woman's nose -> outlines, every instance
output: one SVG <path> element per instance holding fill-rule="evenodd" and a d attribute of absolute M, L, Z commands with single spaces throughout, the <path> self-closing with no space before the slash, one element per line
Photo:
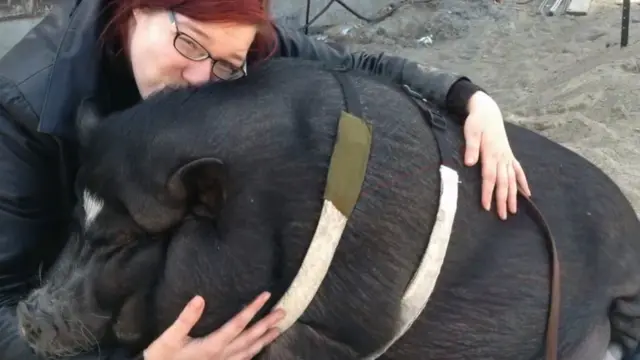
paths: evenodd
<path fill-rule="evenodd" d="M 183 78 L 191 85 L 200 85 L 205 83 L 211 80 L 212 68 L 212 60 L 210 59 L 200 61 L 193 61 L 184 69 L 183 74 Z"/>

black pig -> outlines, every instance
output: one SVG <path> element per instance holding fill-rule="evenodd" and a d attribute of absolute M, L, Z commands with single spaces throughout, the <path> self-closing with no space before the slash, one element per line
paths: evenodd
<path fill-rule="evenodd" d="M 77 208 L 80 227 L 74 243 L 48 278 L 18 309 L 22 333 L 36 350 L 49 356 L 89 348 L 95 341 L 115 341 L 139 350 L 171 324 L 190 297 L 201 293 L 208 302 L 204 317 L 191 334 L 197 337 L 215 330 L 263 290 L 272 291 L 274 302 L 284 293 L 298 270 L 317 224 L 343 96 L 334 77 L 317 64 L 278 58 L 241 80 L 160 94 L 131 109 L 102 119 L 85 108 L 80 127 L 84 146 L 78 193 L 85 203 Z M 357 359 L 375 351 L 392 337 L 401 297 L 427 244 L 439 202 L 439 155 L 432 131 L 410 99 L 396 87 L 362 74 L 351 73 L 373 131 L 373 145 L 363 190 L 323 284 L 303 316 L 259 357 L 265 359 Z M 524 208 L 505 222 L 480 207 L 481 175 L 478 167 L 465 168 L 460 161 L 464 133 L 452 115 L 446 115 L 461 180 L 457 216 L 443 270 L 427 308 L 406 334 L 384 355 L 383 359 L 542 359 L 549 298 L 549 257 L 542 228 Z M 640 341 L 640 223 L 629 201 L 607 175 L 579 155 L 529 130 L 507 123 L 507 130 L 514 152 L 526 170 L 536 200 L 557 239 L 561 264 L 562 298 L 559 358 L 565 360 L 602 360 L 610 341 L 621 344 L 627 353 Z"/>

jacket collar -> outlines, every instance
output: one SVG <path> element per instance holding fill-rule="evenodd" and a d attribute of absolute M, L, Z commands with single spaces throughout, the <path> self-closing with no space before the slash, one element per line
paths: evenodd
<path fill-rule="evenodd" d="M 93 0 L 82 1 L 78 0 L 71 14 L 62 11 L 53 16 L 71 16 L 53 62 L 48 82 L 44 90 L 46 94 L 40 116 L 39 131 L 72 139 L 76 138 L 75 121 L 76 107 L 84 97 L 96 95 L 98 86 L 102 54 L 101 44 L 99 40 L 102 28 L 99 16 L 103 1 Z M 58 20 L 63 23 L 65 19 L 61 18 Z"/>

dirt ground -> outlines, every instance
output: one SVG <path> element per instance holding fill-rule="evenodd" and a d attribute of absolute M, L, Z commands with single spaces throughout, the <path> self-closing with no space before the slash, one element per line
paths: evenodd
<path fill-rule="evenodd" d="M 325 34 L 356 49 L 391 52 L 438 67 L 462 73 L 487 90 L 501 106 L 505 119 L 533 129 L 578 152 L 605 170 L 624 191 L 640 214 L 640 94 L 640 6 L 632 5 L 629 46 L 620 50 L 621 6 L 615 4 L 615 0 L 593 0 L 587 16 L 562 15 L 551 17 L 541 15 L 537 10 L 542 0 L 534 0 L 526 4 L 516 4 L 527 0 L 504 0 L 502 4 L 494 4 L 492 0 L 432 0 L 423 2 L 412 1 L 383 22 L 373 25 L 361 25 L 355 17 L 353 23 L 328 29 Z"/>

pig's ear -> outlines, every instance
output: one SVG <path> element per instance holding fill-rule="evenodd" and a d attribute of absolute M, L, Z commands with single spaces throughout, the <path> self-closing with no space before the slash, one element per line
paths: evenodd
<path fill-rule="evenodd" d="M 191 161 L 177 169 L 169 178 L 167 188 L 172 199 L 185 202 L 187 206 L 196 207 L 201 214 L 203 209 L 208 216 L 216 216 L 225 201 L 225 191 L 224 187 L 226 174 L 225 167 L 222 161 L 217 158 L 209 157 L 206 157 Z"/>
<path fill-rule="evenodd" d="M 76 114 L 75 124 L 79 142 L 83 146 L 87 146 L 92 133 L 93 133 L 102 118 L 93 99 L 87 98 L 83 99 L 78 108 Z"/>

